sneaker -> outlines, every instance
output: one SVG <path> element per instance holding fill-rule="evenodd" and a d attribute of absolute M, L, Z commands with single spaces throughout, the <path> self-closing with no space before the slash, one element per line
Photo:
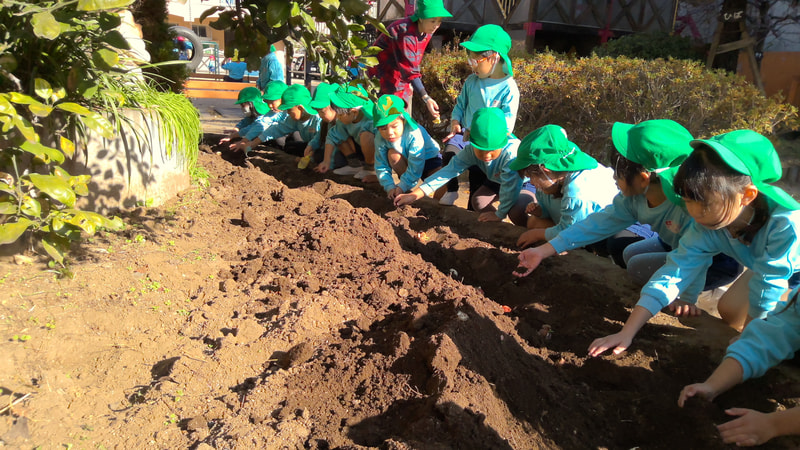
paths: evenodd
<path fill-rule="evenodd" d="M 452 192 L 448 191 L 440 198 L 439 203 L 441 205 L 450 206 L 454 205 L 457 200 L 459 196 L 458 192 Z"/>
<path fill-rule="evenodd" d="M 358 172 L 362 170 L 361 167 L 355 167 L 347 165 L 334 170 L 333 171 L 334 174 L 339 175 L 354 175 L 358 173 Z"/>
<path fill-rule="evenodd" d="M 360 171 L 354 174 L 354 178 L 359 179 L 363 179 L 371 175 L 376 177 L 376 172 L 373 170 L 367 170 L 362 168 Z"/>

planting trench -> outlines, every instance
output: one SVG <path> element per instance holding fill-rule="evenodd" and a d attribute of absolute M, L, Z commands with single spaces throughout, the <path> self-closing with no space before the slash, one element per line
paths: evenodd
<path fill-rule="evenodd" d="M 140 232 L 146 237 L 141 245 L 115 243 L 113 234 L 87 247 L 76 278 L 95 276 L 100 280 L 69 299 L 68 305 L 88 302 L 58 317 L 58 330 L 33 333 L 34 348 L 5 343 L 12 364 L 0 369 L 6 391 L 38 393 L 0 424 L 0 436 L 9 443 L 58 444 L 80 436 L 90 446 L 129 448 L 504 449 L 557 448 L 724 448 L 713 425 L 725 421 L 724 408 L 738 406 L 768 411 L 798 405 L 798 367 L 788 364 L 727 393 L 713 403 L 697 401 L 683 410 L 675 404 L 681 388 L 710 374 L 733 333 L 708 316 L 680 321 L 662 313 L 643 329 L 627 353 L 588 359 L 585 350 L 594 338 L 619 330 L 639 292 L 610 261 L 579 250 L 547 260 L 529 278 L 517 279 L 510 274 L 516 266 L 515 240 L 520 231 L 507 223 L 477 223 L 475 214 L 460 208 L 441 207 L 429 198 L 396 210 L 376 186 L 362 186 L 351 179 L 296 170 L 293 157 L 258 147 L 247 161 L 236 155 L 215 156 L 206 145 L 199 161 L 212 175 L 208 189 L 185 194 L 164 208 L 132 213 L 130 241 Z M 155 287 L 144 294 L 133 292 L 119 279 L 129 275 Z M 800 439 L 782 438 L 769 443 L 772 448 L 796 448 Z M 100 245 L 125 249 L 105 256 L 90 247 Z M 64 308 L 64 300 L 54 299 L 54 305 L 38 304 L 36 311 Z M 20 438 L 24 418 L 29 440 Z"/>

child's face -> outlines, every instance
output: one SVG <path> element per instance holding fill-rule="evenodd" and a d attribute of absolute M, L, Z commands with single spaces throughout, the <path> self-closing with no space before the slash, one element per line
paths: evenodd
<path fill-rule="evenodd" d="M 503 149 L 502 148 L 494 150 L 488 151 L 483 151 L 473 147 L 474 154 L 476 158 L 482 161 L 487 162 L 493 161 L 499 157 Z"/>
<path fill-rule="evenodd" d="M 297 105 L 287 110 L 287 113 L 290 118 L 296 121 L 298 121 L 302 118 L 304 111 L 304 109 L 299 105 Z"/>
<path fill-rule="evenodd" d="M 442 22 L 442 17 L 437 17 L 439 18 L 419 19 L 418 24 L 419 32 L 427 34 L 433 34 L 437 31 L 440 26 Z"/>
<path fill-rule="evenodd" d="M 399 141 L 402 137 L 404 129 L 404 121 L 402 117 L 399 117 L 394 120 L 388 124 L 377 128 L 378 129 L 383 139 L 389 142 L 393 143 Z"/>
<path fill-rule="evenodd" d="M 267 103 L 268 106 L 272 112 L 278 112 L 279 110 L 280 105 L 282 104 L 282 100 L 280 99 L 276 99 L 278 100 L 268 100 Z"/>
<path fill-rule="evenodd" d="M 253 106 L 252 102 L 245 102 L 240 105 L 242 110 L 242 113 L 244 117 L 254 117 L 256 116 L 256 112 L 254 107 Z"/>
<path fill-rule="evenodd" d="M 650 178 L 648 174 L 643 172 L 641 173 L 637 173 L 633 180 L 629 183 L 625 178 L 620 176 L 615 171 L 614 178 L 618 188 L 624 197 L 631 197 L 637 195 L 641 195 L 646 193 L 650 184 Z"/>
<path fill-rule="evenodd" d="M 329 123 L 334 121 L 337 117 L 335 111 L 329 106 L 328 106 L 318 110 L 319 117 L 324 121 Z"/>
<path fill-rule="evenodd" d="M 336 118 L 340 122 L 345 125 L 352 124 L 356 119 L 358 115 L 358 111 L 350 109 L 346 114 L 338 114 Z"/>
<path fill-rule="evenodd" d="M 717 198 L 710 198 L 705 201 L 698 201 L 683 197 L 688 214 L 700 225 L 711 230 L 719 230 L 732 224 L 742 212 L 744 208 L 742 205 L 743 194 L 737 194 L 734 202 L 725 202 L 717 195 L 713 195 Z"/>
<path fill-rule="evenodd" d="M 530 180 L 530 183 L 534 185 L 536 189 L 541 191 L 546 194 L 555 194 L 558 190 L 558 183 L 559 179 L 553 174 L 553 172 L 540 165 L 535 165 L 527 168 L 526 173 Z"/>
<path fill-rule="evenodd" d="M 479 53 L 468 51 L 468 63 L 475 73 L 480 78 L 488 78 L 493 72 L 500 54 L 495 53 L 490 56 L 483 56 Z"/>

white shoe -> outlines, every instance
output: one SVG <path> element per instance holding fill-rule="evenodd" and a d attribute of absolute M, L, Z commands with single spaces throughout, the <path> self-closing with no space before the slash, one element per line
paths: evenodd
<path fill-rule="evenodd" d="M 376 176 L 376 171 L 372 170 L 361 169 L 360 171 L 354 174 L 354 178 L 358 179 L 362 179 L 366 177 L 371 175 Z"/>
<path fill-rule="evenodd" d="M 439 203 L 441 205 L 450 206 L 454 205 L 457 200 L 459 196 L 458 192 L 450 192 L 448 191 L 440 198 Z"/>
<path fill-rule="evenodd" d="M 337 175 L 354 175 L 363 169 L 360 167 L 354 167 L 347 165 L 334 170 L 333 169 L 333 173 Z"/>

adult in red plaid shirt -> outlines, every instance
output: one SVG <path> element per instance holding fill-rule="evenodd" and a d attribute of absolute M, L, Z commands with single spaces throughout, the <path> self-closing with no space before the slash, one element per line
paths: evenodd
<path fill-rule="evenodd" d="M 439 107 L 437 102 L 428 95 L 421 81 L 420 64 L 426 48 L 433 35 L 442 23 L 443 18 L 453 17 L 445 8 L 442 0 L 417 0 L 416 10 L 412 16 L 396 21 L 387 27 L 388 36 L 381 34 L 373 45 L 383 49 L 378 55 L 378 65 L 370 69 L 368 73 L 370 77 L 380 77 L 381 95 L 395 95 L 403 99 L 410 110 L 412 89 L 421 97 L 435 121 L 439 119 Z"/>

